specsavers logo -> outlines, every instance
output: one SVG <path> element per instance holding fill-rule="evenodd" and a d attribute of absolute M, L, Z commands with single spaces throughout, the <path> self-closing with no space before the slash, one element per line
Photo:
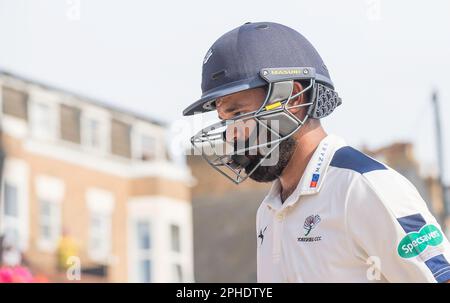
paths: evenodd
<path fill-rule="evenodd" d="M 442 243 L 443 239 L 443 235 L 437 227 L 431 224 L 423 226 L 418 232 L 411 232 L 406 235 L 400 242 L 398 246 L 398 254 L 403 258 L 410 258 L 415 257 L 421 254 L 429 246 L 436 246 Z"/>

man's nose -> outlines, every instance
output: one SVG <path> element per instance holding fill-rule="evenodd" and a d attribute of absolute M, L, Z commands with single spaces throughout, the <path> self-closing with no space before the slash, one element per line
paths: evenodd
<path fill-rule="evenodd" d="M 246 141 L 248 138 L 250 134 L 251 130 L 249 125 L 245 123 L 233 123 L 233 124 L 227 127 L 225 136 L 226 136 L 225 140 L 230 143 L 238 141 Z"/>
<path fill-rule="evenodd" d="M 227 127 L 227 129 L 225 132 L 225 140 L 230 143 L 236 143 L 234 142 L 244 141 L 247 139 L 248 135 L 246 134 L 247 132 L 242 126 L 234 125 Z"/>

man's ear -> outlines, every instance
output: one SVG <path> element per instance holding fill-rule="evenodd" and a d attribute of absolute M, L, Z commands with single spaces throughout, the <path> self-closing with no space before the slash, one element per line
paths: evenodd
<path fill-rule="evenodd" d="M 302 104 L 306 102 L 306 98 L 304 93 L 299 96 L 289 101 L 288 107 L 290 107 Z M 293 84 L 293 90 L 292 95 L 294 95 L 302 91 L 304 88 L 300 82 L 294 81 Z M 288 110 L 295 115 L 296 115 L 301 111 L 305 109 L 302 107 L 295 107 L 297 108 L 292 108 Z"/>

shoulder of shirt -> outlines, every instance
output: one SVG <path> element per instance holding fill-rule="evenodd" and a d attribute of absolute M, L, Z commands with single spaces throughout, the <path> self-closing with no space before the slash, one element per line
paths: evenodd
<path fill-rule="evenodd" d="M 352 171 L 356 179 L 359 179 L 363 181 L 370 187 L 375 190 L 387 183 L 390 182 L 391 188 L 397 188 L 401 187 L 405 189 L 415 189 L 415 187 L 403 176 L 393 169 L 358 150 L 350 146 L 343 146 L 336 151 L 330 163 L 330 166 L 347 171 Z"/>
<path fill-rule="evenodd" d="M 350 146 L 345 146 L 338 149 L 335 153 L 331 161 L 330 166 L 347 171 L 349 170 L 353 172 L 353 178 L 348 182 L 359 182 L 358 190 L 352 190 L 352 195 L 364 197 L 368 198 L 368 195 L 374 194 L 381 200 L 391 200 L 391 198 L 396 197 L 407 192 L 414 192 L 414 195 L 418 194 L 416 188 L 403 176 L 393 169 Z M 349 190 L 353 187 L 349 183 Z"/>
<path fill-rule="evenodd" d="M 336 150 L 330 163 L 330 166 L 343 169 L 348 169 L 353 171 L 362 175 L 373 171 L 382 170 L 388 170 L 387 166 L 350 146 L 344 146 Z"/>

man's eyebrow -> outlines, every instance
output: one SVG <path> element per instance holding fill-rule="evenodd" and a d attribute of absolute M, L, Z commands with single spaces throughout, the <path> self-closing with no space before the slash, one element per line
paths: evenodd
<path fill-rule="evenodd" d="M 230 113 L 238 111 L 241 111 L 248 107 L 247 105 L 248 105 L 247 100 L 244 98 L 236 100 L 235 100 L 231 106 L 227 108 L 224 108 L 223 112 L 226 113 Z M 228 100 L 218 99 L 216 102 L 216 109 L 218 103 L 221 104 L 219 103 L 230 101 Z M 221 118 L 220 115 L 218 115 L 219 119 L 223 120 L 225 120 Z"/>
<path fill-rule="evenodd" d="M 224 111 L 224 112 L 229 113 L 236 111 L 239 107 L 237 106 L 232 106 L 234 107 L 226 108 Z"/>

